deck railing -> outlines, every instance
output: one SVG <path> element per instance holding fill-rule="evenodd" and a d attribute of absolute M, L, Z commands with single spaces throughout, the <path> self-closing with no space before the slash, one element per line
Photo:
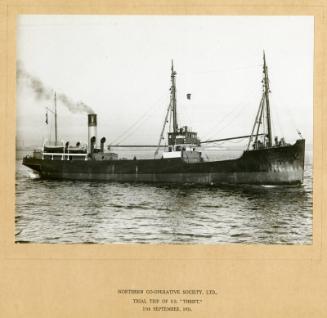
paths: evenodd
<path fill-rule="evenodd" d="M 42 152 L 42 160 L 44 160 L 44 157 L 47 156 L 51 156 L 51 160 L 54 160 L 54 156 L 59 157 L 61 157 L 61 160 L 69 160 L 69 157 L 76 156 L 80 157 L 84 157 L 84 160 L 88 160 L 87 159 L 88 154 L 86 153 L 52 153 Z"/>

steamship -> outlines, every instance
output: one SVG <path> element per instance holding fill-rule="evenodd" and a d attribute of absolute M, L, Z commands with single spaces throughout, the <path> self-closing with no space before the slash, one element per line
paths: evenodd
<path fill-rule="evenodd" d="M 88 143 L 84 146 L 78 143 L 74 146 L 69 145 L 69 142 L 59 144 L 57 140 L 57 113 L 55 107 L 55 145 L 44 144 L 42 148 L 23 158 L 23 164 L 39 174 L 41 178 L 50 179 L 99 180 L 122 182 L 188 183 L 195 184 L 257 184 L 261 185 L 292 184 L 299 184 L 303 183 L 305 141 L 299 132 L 300 138 L 293 144 L 287 143 L 284 138 L 278 139 L 272 135 L 270 112 L 268 67 L 264 53 L 263 58 L 263 66 L 262 95 L 259 106 L 250 135 L 202 141 L 198 138 L 197 133 L 186 126 L 179 126 L 177 119 L 176 84 L 176 74 L 172 61 L 171 74 L 170 101 L 164 121 L 159 140 L 154 153 L 154 158 L 148 159 L 129 159 L 119 158 L 117 154 L 111 151 L 110 145 L 105 149 L 106 140 L 104 136 L 98 143 L 97 136 L 97 114 L 88 114 Z M 205 160 L 200 150 L 200 146 L 206 143 L 237 139 L 247 138 L 248 142 L 241 156 L 235 159 L 214 161 Z M 166 124 L 171 121 L 171 128 L 168 134 L 167 145 L 162 145 Z M 158 157 L 160 147 L 164 149 Z"/>

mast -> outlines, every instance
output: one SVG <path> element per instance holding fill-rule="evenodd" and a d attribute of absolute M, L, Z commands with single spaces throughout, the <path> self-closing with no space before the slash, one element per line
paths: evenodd
<path fill-rule="evenodd" d="M 168 107 L 167 112 L 165 117 L 164 122 L 161 133 L 160 134 L 158 145 L 155 152 L 154 156 L 156 156 L 158 153 L 161 143 L 162 140 L 164 139 L 163 136 L 167 122 L 168 122 L 168 117 L 170 110 L 171 106 L 171 102 Z"/>
<path fill-rule="evenodd" d="M 260 101 L 259 107 L 258 110 L 253 127 L 251 133 L 247 147 L 247 150 L 249 150 L 253 138 L 255 135 L 255 140 L 254 144 L 257 144 L 259 127 L 261 123 L 262 119 L 261 120 L 263 105 L 264 107 L 264 95 L 263 95 Z M 257 128 L 257 130 L 256 134 L 254 133 L 256 128 Z"/>
<path fill-rule="evenodd" d="M 56 97 L 56 92 L 54 95 L 54 110 L 55 126 L 55 144 L 57 147 L 57 138 L 58 140 L 57 131 L 57 112 Z"/>
<path fill-rule="evenodd" d="M 172 59 L 171 72 L 171 80 L 172 84 L 171 89 L 171 104 L 173 116 L 173 132 L 176 133 L 177 133 L 178 129 L 177 118 L 177 112 L 176 93 L 176 86 L 175 77 L 177 73 L 174 70 L 173 60 Z"/>
<path fill-rule="evenodd" d="M 263 53 L 263 57 L 264 63 L 263 67 L 264 79 L 263 78 L 264 86 L 264 92 L 266 108 L 267 120 L 268 135 L 267 133 L 268 139 L 268 147 L 271 147 L 272 145 L 272 138 L 271 123 L 270 110 L 269 95 L 270 91 L 269 87 L 268 68 L 266 64 L 265 53 L 264 51 Z"/>
<path fill-rule="evenodd" d="M 164 139 L 163 136 L 165 129 L 167 122 L 168 124 L 168 118 L 170 114 L 170 118 L 169 123 L 171 119 L 171 114 L 173 118 L 173 133 L 171 134 L 176 134 L 178 131 L 177 117 L 176 100 L 176 88 L 175 77 L 177 73 L 174 70 L 173 60 L 172 59 L 171 70 L 171 79 L 170 98 L 170 102 L 168 106 L 166 115 L 164 121 L 164 122 L 159 139 L 158 145 L 154 155 L 155 157 L 158 153 L 159 149 L 161 145 L 161 141 Z M 170 135 L 170 133 L 167 134 Z M 175 143 L 175 138 L 174 141 Z"/>

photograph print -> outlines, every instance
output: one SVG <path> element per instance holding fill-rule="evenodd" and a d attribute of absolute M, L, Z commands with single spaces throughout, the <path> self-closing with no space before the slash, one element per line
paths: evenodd
<path fill-rule="evenodd" d="M 271 244 L 312 245 L 312 210 L 314 18 L 310 16 L 237 16 L 47 15 L 19 15 L 16 23 L 16 186 L 15 243 L 170 244 Z"/>

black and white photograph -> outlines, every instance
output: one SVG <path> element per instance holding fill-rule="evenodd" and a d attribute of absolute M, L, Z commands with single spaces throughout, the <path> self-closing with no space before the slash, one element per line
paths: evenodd
<path fill-rule="evenodd" d="M 15 243 L 90 244 L 244 244 L 312 245 L 313 205 L 312 201 L 314 37 L 314 16 L 302 16 L 81 15 L 18 15 L 16 31 L 16 195 Z"/>

